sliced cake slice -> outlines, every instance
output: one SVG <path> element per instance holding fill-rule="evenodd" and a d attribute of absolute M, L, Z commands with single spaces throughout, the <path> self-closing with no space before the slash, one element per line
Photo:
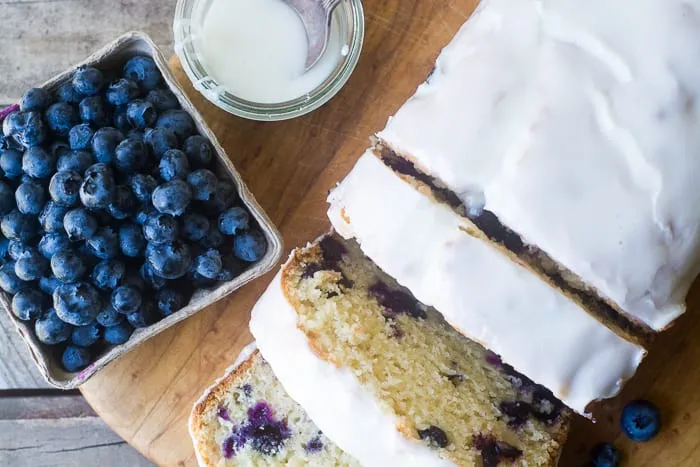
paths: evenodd
<path fill-rule="evenodd" d="M 343 237 L 356 239 L 365 254 L 387 273 L 409 289 L 422 302 L 437 309 L 456 329 L 495 352 L 516 369 L 549 389 L 568 406 L 583 414 L 592 401 L 612 397 L 618 393 L 624 381 L 631 377 L 645 354 L 645 349 L 618 336 L 565 296 L 544 282 L 535 274 L 501 254 L 492 244 L 470 235 L 468 225 L 448 207 L 423 194 L 397 176 L 369 151 L 362 156 L 351 172 L 329 196 L 330 206 L 328 214 L 335 229 Z"/>
<path fill-rule="evenodd" d="M 199 465 L 203 467 L 224 466 L 305 466 L 309 465 L 326 466 L 350 466 L 359 467 L 358 463 L 329 440 L 312 422 L 302 408 L 288 396 L 267 363 L 253 345 L 244 350 L 234 365 L 223 378 L 210 388 L 194 406 L 189 423 L 190 431 Z"/>
<path fill-rule="evenodd" d="M 515 371 L 498 357 L 451 328 L 437 311 L 420 303 L 362 254 L 357 244 L 328 236 L 305 248 L 294 250 L 290 258 L 253 310 L 250 326 L 262 353 L 289 394 L 304 408 L 320 429 L 341 448 L 367 466 L 413 466 L 452 465 L 493 467 L 499 465 L 554 466 L 567 432 L 571 412 L 548 390 Z"/>

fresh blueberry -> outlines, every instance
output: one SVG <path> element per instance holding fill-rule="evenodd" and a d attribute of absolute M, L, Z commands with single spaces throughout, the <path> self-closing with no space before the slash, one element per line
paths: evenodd
<path fill-rule="evenodd" d="M 116 106 L 126 105 L 130 101 L 138 97 L 140 93 L 137 83 L 131 80 L 123 78 L 111 83 L 107 89 L 105 95 L 107 100 L 111 105 Z"/>
<path fill-rule="evenodd" d="M 190 163 L 192 167 L 203 168 L 208 167 L 211 162 L 213 155 L 213 150 L 209 141 L 204 137 L 200 135 L 193 135 L 186 139 L 183 146 L 183 151 L 187 154 Z"/>
<path fill-rule="evenodd" d="M 146 129 L 144 136 L 144 141 L 151 150 L 154 156 L 158 158 L 162 157 L 169 149 L 176 149 L 178 146 L 178 140 L 176 136 L 172 131 L 162 128 L 157 128 L 155 129 Z"/>
<path fill-rule="evenodd" d="M 134 329 L 129 323 L 125 321 L 113 326 L 105 327 L 104 332 L 104 341 L 110 344 L 115 345 L 119 345 L 127 342 L 134 330 Z"/>
<path fill-rule="evenodd" d="M 46 276 L 48 277 L 43 277 L 39 279 L 39 289 L 48 295 L 52 296 L 54 291 L 58 286 L 63 283 L 53 276 Z"/>
<path fill-rule="evenodd" d="M 49 151 L 56 159 L 67 153 L 70 152 L 70 147 L 68 142 L 61 139 L 53 141 L 49 147 Z"/>
<path fill-rule="evenodd" d="M 131 128 L 127 118 L 127 105 L 123 105 L 114 108 L 113 113 L 113 117 L 112 122 L 114 127 L 120 131 L 124 133 L 128 132 Z"/>
<path fill-rule="evenodd" d="M 71 128 L 79 122 L 79 116 L 75 106 L 64 102 L 58 102 L 51 105 L 46 112 L 46 118 L 50 129 L 58 136 L 67 136 Z"/>
<path fill-rule="evenodd" d="M 103 163 L 97 163 L 86 170 L 83 183 L 80 189 L 80 199 L 84 206 L 88 208 L 107 208 L 112 201 L 114 197 L 116 186 L 112 171 L 108 165 Z"/>
<path fill-rule="evenodd" d="M 157 181 L 151 176 L 147 174 L 137 173 L 130 178 L 129 183 L 131 190 L 140 202 L 150 202 L 151 196 L 157 185 Z"/>
<path fill-rule="evenodd" d="M 64 351 L 62 357 L 62 364 L 65 370 L 69 372 L 77 372 L 86 368 L 91 363 L 91 355 L 90 350 L 86 348 L 69 345 Z"/>
<path fill-rule="evenodd" d="M 200 214 L 193 212 L 187 212 L 182 217 L 182 234 L 187 240 L 194 241 L 199 241 L 205 236 L 210 227 L 210 223 L 206 217 Z"/>
<path fill-rule="evenodd" d="M 128 60 L 124 66 L 123 71 L 123 75 L 124 77 L 137 83 L 143 90 L 151 90 L 157 88 L 162 78 L 161 74 L 155 63 L 151 58 L 143 56 L 137 56 Z"/>
<path fill-rule="evenodd" d="M 10 212 L 14 209 L 15 205 L 15 196 L 11 187 L 7 183 L 0 181 L 0 215 L 6 214 Z"/>
<path fill-rule="evenodd" d="M 21 184 L 20 184 L 15 193 L 17 207 L 20 212 L 24 214 L 31 214 L 38 215 L 44 206 L 46 198 L 45 190 L 40 184 L 32 182 L 26 182 Z"/>
<path fill-rule="evenodd" d="M 158 212 L 155 208 L 150 201 L 149 202 L 143 203 L 141 207 L 137 211 L 134 216 L 134 219 L 138 224 L 143 225 L 148 219 L 151 216 L 158 213 Z"/>
<path fill-rule="evenodd" d="M 142 129 L 153 126 L 157 118 L 157 112 L 153 104 L 145 100 L 136 99 L 127 104 L 127 111 L 126 115 L 129 123 L 133 128 Z"/>
<path fill-rule="evenodd" d="M 8 242 L 8 255 L 11 259 L 15 261 L 19 259 L 22 255 L 28 252 L 32 247 L 25 244 L 18 240 L 14 239 Z"/>
<path fill-rule="evenodd" d="M 98 162 L 107 163 L 113 162 L 115 150 L 119 143 L 124 140 L 124 136 L 122 132 L 115 128 L 111 127 L 103 127 L 96 131 L 92 139 L 91 144 L 92 150 L 95 157 Z"/>
<path fill-rule="evenodd" d="M 155 290 L 159 290 L 163 288 L 167 285 L 168 280 L 159 276 L 155 273 L 153 269 L 147 261 L 141 266 L 139 270 L 140 276 L 143 280 L 150 288 Z"/>
<path fill-rule="evenodd" d="M 189 165 L 186 154 L 179 150 L 175 149 L 169 149 L 162 157 L 159 162 L 159 172 L 161 179 L 167 182 L 176 179 L 185 180 L 187 177 L 190 171 Z"/>
<path fill-rule="evenodd" d="M 111 290 L 116 288 L 125 275 L 126 271 L 125 264 L 118 260 L 103 260 L 96 264 L 93 270 L 91 277 L 93 282 L 98 288 Z"/>
<path fill-rule="evenodd" d="M 196 129 L 194 122 L 191 117 L 186 111 L 177 109 L 175 110 L 168 110 L 162 113 L 158 118 L 155 125 L 155 128 L 163 128 L 171 131 L 182 141 L 195 133 Z"/>
<path fill-rule="evenodd" d="M 212 225 L 202 238 L 200 241 L 200 245 L 207 249 L 212 248 L 217 248 L 221 246 L 224 242 L 224 238 L 218 228 Z"/>
<path fill-rule="evenodd" d="M 111 299 L 111 303 L 113 308 L 120 313 L 127 314 L 137 311 L 141 305 L 142 301 L 141 291 L 135 287 L 122 285 L 117 288 L 112 292 Z"/>
<path fill-rule="evenodd" d="M 38 219 L 42 228 L 46 232 L 60 232 L 64 231 L 64 215 L 68 212 L 68 208 L 60 205 L 51 200 L 49 200 L 45 205 L 43 209 L 39 215 Z"/>
<path fill-rule="evenodd" d="M 88 149 L 94 133 L 90 125 L 86 123 L 82 123 L 73 127 L 70 131 L 68 136 L 70 148 L 74 150 L 83 149 Z"/>
<path fill-rule="evenodd" d="M 191 200 L 191 191 L 186 182 L 176 179 L 159 186 L 153 193 L 152 198 L 153 205 L 159 212 L 179 216 L 183 214 L 187 208 Z"/>
<path fill-rule="evenodd" d="M 51 178 L 49 186 L 49 192 L 53 201 L 61 205 L 69 207 L 79 204 L 80 190 L 83 180 L 79 173 L 72 171 L 59 171 Z"/>
<path fill-rule="evenodd" d="M 248 262 L 253 262 L 257 261 L 265 254 L 267 247 L 263 234 L 256 230 L 251 230 L 235 237 L 233 244 L 233 251 L 236 257 Z"/>
<path fill-rule="evenodd" d="M 64 233 L 60 232 L 46 232 L 37 245 L 38 250 L 45 258 L 50 259 L 58 252 L 69 247 L 70 245 L 70 241 Z"/>
<path fill-rule="evenodd" d="M 54 308 L 60 319 L 70 324 L 77 326 L 82 326 L 92 323 L 101 309 L 101 302 L 99 294 L 90 284 L 83 282 L 78 283 L 62 284 L 55 289 L 53 296 L 53 300 Z"/>
<path fill-rule="evenodd" d="M 9 245 L 9 240 L 5 238 L 0 235 L 0 262 L 4 261 L 6 258 L 8 253 Z"/>
<path fill-rule="evenodd" d="M 116 188 L 114 197 L 112 203 L 109 204 L 108 211 L 111 216 L 116 219 L 122 220 L 127 218 L 133 214 L 137 210 L 138 204 L 137 200 L 129 187 L 122 185 L 118 185 Z"/>
<path fill-rule="evenodd" d="M 184 307 L 187 304 L 185 296 L 180 292 L 171 288 L 163 288 L 156 293 L 156 298 L 158 309 L 163 316 L 168 316 Z"/>
<path fill-rule="evenodd" d="M 216 191 L 212 199 L 205 203 L 212 215 L 217 215 L 233 206 L 238 197 L 234 185 L 228 181 L 220 179 L 218 182 Z"/>
<path fill-rule="evenodd" d="M 56 345 L 67 341 L 71 336 L 73 327 L 69 324 L 62 321 L 53 309 L 49 309 L 48 311 L 37 319 L 34 327 L 36 336 L 40 342 L 49 345 Z"/>
<path fill-rule="evenodd" d="M 93 322 L 93 323 L 83 326 L 79 326 L 74 328 L 71 335 L 71 344 L 81 347 L 89 347 L 98 341 L 101 336 L 101 329 L 98 323 Z"/>
<path fill-rule="evenodd" d="M 27 113 L 22 112 L 18 111 L 13 111 L 6 116 L 2 122 L 2 128 L 4 136 L 10 136 L 15 135 L 21 133 L 24 128 L 26 121 Z"/>
<path fill-rule="evenodd" d="M 77 104 L 82 98 L 81 94 L 76 91 L 70 81 L 59 86 L 56 92 L 56 101 L 72 104 Z"/>
<path fill-rule="evenodd" d="M 31 147 L 41 145 L 47 138 L 47 129 L 44 123 L 41 113 L 37 111 L 32 111 L 27 113 L 24 127 L 20 133 L 18 133 L 18 139 L 21 144 L 26 147 Z"/>
<path fill-rule="evenodd" d="M 73 241 L 86 240 L 92 237 L 96 232 L 98 227 L 98 223 L 94 216 L 91 215 L 89 211 L 84 208 L 78 208 L 67 212 L 64 217 L 63 222 L 64 228 L 70 240 Z"/>
<path fill-rule="evenodd" d="M 56 157 L 40 146 L 28 148 L 22 156 L 22 171 L 31 177 L 39 179 L 46 178 L 53 174 L 56 163 Z"/>
<path fill-rule="evenodd" d="M 211 199 L 215 195 L 218 182 L 216 175 L 208 169 L 200 169 L 192 172 L 187 176 L 187 181 L 191 188 L 192 189 L 193 199 L 201 201 L 206 201 Z"/>
<path fill-rule="evenodd" d="M 175 95 L 169 89 L 155 89 L 148 92 L 146 99 L 147 101 L 151 102 L 158 112 L 162 112 L 167 110 L 180 109 L 180 104 Z"/>
<path fill-rule="evenodd" d="M 147 147 L 144 142 L 133 139 L 125 139 L 115 148 L 115 164 L 118 170 L 125 172 L 133 172 L 139 170 L 144 164 L 148 156 Z"/>
<path fill-rule="evenodd" d="M 234 207 L 222 213 L 219 217 L 219 230 L 226 235 L 236 235 L 248 228 L 249 222 L 249 214 L 244 208 L 238 207 Z"/>
<path fill-rule="evenodd" d="M 214 249 L 208 249 L 205 253 L 200 255 L 195 258 L 194 265 L 195 268 L 198 273 L 203 276 L 210 279 L 216 279 L 222 269 L 222 259 L 219 251 Z"/>
<path fill-rule="evenodd" d="M 190 267 L 192 260 L 191 250 L 187 244 L 179 241 L 176 241 L 171 243 L 159 245 L 150 243 L 146 249 L 146 258 L 149 264 L 158 276 L 168 279 L 176 279 L 185 275 Z"/>
<path fill-rule="evenodd" d="M 106 327 L 115 326 L 119 324 L 124 321 L 124 316 L 115 310 L 109 302 L 102 311 L 97 315 L 96 320 L 101 326 Z"/>
<path fill-rule="evenodd" d="M 142 227 L 134 223 L 129 222 L 122 225 L 119 230 L 119 239 L 121 251 L 125 256 L 135 258 L 142 256 L 144 252 L 147 243 Z"/>
<path fill-rule="evenodd" d="M 149 302 L 144 302 L 141 307 L 137 311 L 127 314 L 127 321 L 135 328 L 143 328 L 151 325 L 158 321 L 158 316 L 154 312 L 152 307 Z"/>
<path fill-rule="evenodd" d="M 142 130 L 138 129 L 132 129 L 127 132 L 126 137 L 127 139 L 131 139 L 136 140 L 140 142 L 144 142 L 144 133 Z"/>
<path fill-rule="evenodd" d="M 23 95 L 20 101 L 20 110 L 24 112 L 31 111 L 44 111 L 51 103 L 51 97 L 48 92 L 40 88 L 31 88 Z"/>
<path fill-rule="evenodd" d="M 82 175 L 89 167 L 95 163 L 95 160 L 90 152 L 83 150 L 71 150 L 60 156 L 57 163 L 57 171 L 74 171 Z"/>
<path fill-rule="evenodd" d="M 28 281 L 38 280 L 48 272 L 49 268 L 49 264 L 46 258 L 35 248 L 29 247 L 20 255 L 15 264 L 15 273 L 21 280 Z"/>
<path fill-rule="evenodd" d="M 20 213 L 18 210 L 14 210 L 3 216 L 0 222 L 0 229 L 5 237 L 11 240 L 15 239 L 24 242 L 26 242 L 37 236 L 39 231 L 39 227 L 36 216 L 28 215 Z"/>
<path fill-rule="evenodd" d="M 615 447 L 608 443 L 602 443 L 595 446 L 591 451 L 591 465 L 594 467 L 618 467 L 621 460 L 621 454 Z"/>
<path fill-rule="evenodd" d="M 622 430 L 631 440 L 641 442 L 648 441 L 655 437 L 659 430 L 661 422 L 659 410 L 655 405 L 648 401 L 642 400 L 636 400 L 627 404 L 623 409 L 621 417 L 621 426 Z"/>
<path fill-rule="evenodd" d="M 51 257 L 51 269 L 55 277 L 64 282 L 69 283 L 78 281 L 85 273 L 87 269 L 82 256 L 77 252 L 70 248 L 65 248 L 57 252 Z"/>
<path fill-rule="evenodd" d="M 95 256 L 101 259 L 110 259 L 115 258 L 120 254 L 119 236 L 116 230 L 112 226 L 107 226 L 99 229 L 91 238 L 86 241 L 88 245 Z"/>
<path fill-rule="evenodd" d="M 109 125 L 111 119 L 109 111 L 101 96 L 89 96 L 82 99 L 79 105 L 79 111 L 81 120 L 86 123 L 89 123 L 97 127 L 103 127 Z"/>
<path fill-rule="evenodd" d="M 15 262 L 8 262 L 0 266 L 0 287 L 6 292 L 10 294 L 15 294 L 19 292 L 24 286 L 23 281 L 16 276 L 15 271 Z"/>
<path fill-rule="evenodd" d="M 177 239 L 179 232 L 177 220 L 172 215 L 166 214 L 158 213 L 149 217 L 143 226 L 143 233 L 147 241 L 156 244 L 162 244 L 172 242 Z"/>
<path fill-rule="evenodd" d="M 12 300 L 12 310 L 14 315 L 19 319 L 25 321 L 37 318 L 42 315 L 43 307 L 45 302 L 43 294 L 39 291 L 32 289 L 24 289 L 15 294 Z"/>
<path fill-rule="evenodd" d="M 1 151 L 0 152 L 0 167 L 5 174 L 5 177 L 9 179 L 17 179 L 23 174 L 22 165 L 22 160 L 23 156 L 22 153 L 14 149 L 6 149 Z"/>
<path fill-rule="evenodd" d="M 98 94 L 102 88 L 104 81 L 102 72 L 93 67 L 83 66 L 78 69 L 73 76 L 72 83 L 74 89 L 79 93 L 85 96 L 92 96 Z"/>

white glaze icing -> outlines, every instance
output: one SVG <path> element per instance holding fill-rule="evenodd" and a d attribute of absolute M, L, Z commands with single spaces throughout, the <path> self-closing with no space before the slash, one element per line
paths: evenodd
<path fill-rule="evenodd" d="M 511 261 L 488 243 L 472 237 L 462 230 L 465 221 L 445 206 L 420 193 L 397 176 L 368 151 L 360 159 L 350 174 L 329 196 L 330 208 L 328 214 L 335 229 L 343 237 L 356 239 L 365 254 L 386 272 L 412 291 L 419 301 L 437 308 L 454 327 L 498 354 L 515 369 L 548 388 L 569 407 L 583 414 L 590 401 L 612 397 L 618 393 L 624 381 L 633 375 L 645 353 L 643 349 L 620 338 L 573 302 L 538 278 L 535 274 Z"/>
<path fill-rule="evenodd" d="M 365 466 L 383 467 L 393 465 L 422 467 L 427 466 L 449 466 L 453 464 L 440 458 L 436 452 L 419 442 L 406 439 L 396 430 L 396 420 L 382 409 L 375 398 L 361 385 L 349 370 L 337 367 L 319 358 L 312 352 L 304 333 L 297 328 L 297 314 L 283 295 L 279 272 L 253 309 L 250 328 L 257 341 L 260 351 L 289 395 L 304 408 L 311 419 L 326 436 Z"/>
<path fill-rule="evenodd" d="M 483 0 L 477 11 L 439 56 L 434 74 L 398 112 L 379 135 L 381 139 L 416 162 L 425 171 L 443 181 L 459 195 L 482 191 L 488 208 L 529 243 L 536 245 L 630 314 L 657 330 L 665 327 L 685 310 L 684 298 L 700 264 L 700 190 L 696 188 L 700 165 L 700 53 L 700 0 Z"/>

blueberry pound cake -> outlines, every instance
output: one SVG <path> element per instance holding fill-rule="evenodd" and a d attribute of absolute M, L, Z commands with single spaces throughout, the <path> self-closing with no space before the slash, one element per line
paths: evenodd
<path fill-rule="evenodd" d="M 363 255 L 357 245 L 333 236 L 327 236 L 307 248 L 296 249 L 253 311 L 251 329 L 263 354 L 290 395 L 305 408 L 310 417 L 341 448 L 367 466 L 401 465 L 406 466 L 450 465 L 494 467 L 500 465 L 553 466 L 567 434 L 570 412 L 550 391 L 514 371 L 497 356 L 452 329 L 435 310 L 420 303 Z"/>
<path fill-rule="evenodd" d="M 195 404 L 190 419 L 190 431 L 200 466 L 276 466 L 280 465 L 297 466 L 315 465 L 324 466 L 360 466 L 357 462 L 334 445 L 312 422 L 301 407 L 288 396 L 268 365 L 253 345 L 245 349 L 232 369 L 220 380 Z"/>

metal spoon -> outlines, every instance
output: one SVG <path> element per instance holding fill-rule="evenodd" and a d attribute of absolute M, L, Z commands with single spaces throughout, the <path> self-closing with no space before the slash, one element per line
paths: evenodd
<path fill-rule="evenodd" d="M 336 6 L 340 4 L 342 0 L 281 0 L 297 12 L 301 19 L 307 34 L 308 42 L 308 47 L 307 58 L 305 64 L 305 70 L 308 70 L 316 64 L 326 49 L 330 34 L 331 19 L 331 15 Z"/>

